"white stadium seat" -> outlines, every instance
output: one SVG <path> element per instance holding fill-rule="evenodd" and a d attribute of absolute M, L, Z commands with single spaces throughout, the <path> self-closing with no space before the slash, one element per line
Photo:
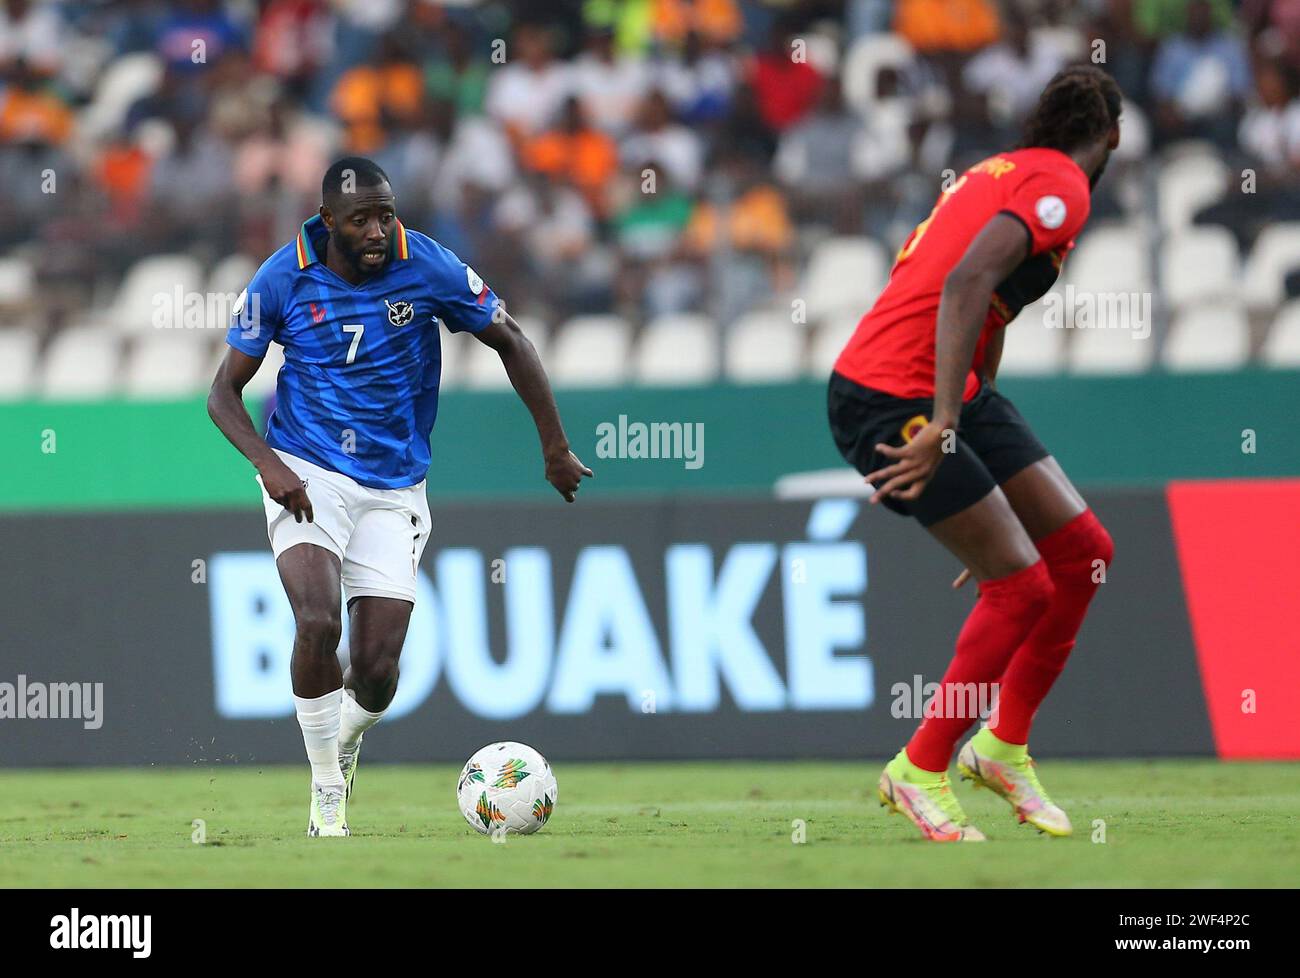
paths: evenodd
<path fill-rule="evenodd" d="M 627 379 L 632 330 L 629 323 L 621 317 L 610 315 L 591 315 L 572 318 L 560 328 L 553 344 L 551 363 L 552 376 L 560 387 L 607 387 L 621 384 Z"/>
<path fill-rule="evenodd" d="M 1185 229 L 1166 238 L 1160 257 L 1162 283 L 1165 299 L 1170 307 L 1177 310 L 1196 303 L 1233 297 L 1239 288 L 1240 257 L 1236 240 L 1226 228 L 1215 226 L 1199 226 Z"/>
<path fill-rule="evenodd" d="M 1284 285 L 1287 274 L 1300 270 L 1300 222 L 1279 222 L 1265 228 L 1260 234 L 1244 265 L 1241 293 L 1243 299 L 1251 309 L 1270 309 L 1276 307 L 1285 297 Z"/>
<path fill-rule="evenodd" d="M 1006 327 L 998 376 L 1039 376 L 1057 373 L 1063 368 L 1067 330 L 1063 327 L 1066 321 L 1059 306 L 1049 310 L 1048 303 L 1050 296 L 1053 303 L 1062 303 L 1060 292 L 1054 292 L 1027 307 Z"/>
<path fill-rule="evenodd" d="M 808 357 L 808 375 L 822 380 L 829 377 L 835 362 L 853 334 L 862 315 L 842 314 L 825 321 L 817 327 L 813 334 Z"/>
<path fill-rule="evenodd" d="M 867 117 L 880 99 L 878 79 L 882 68 L 894 68 L 901 74 L 914 59 L 914 52 L 910 44 L 899 35 L 891 33 L 864 34 L 856 40 L 845 56 L 842 66 L 842 82 L 844 99 L 847 105 L 862 116 Z"/>
<path fill-rule="evenodd" d="M 496 351 L 475 339 L 471 339 L 456 367 L 459 375 L 456 386 L 473 389 L 490 389 L 507 390 L 511 388 L 511 383 Z M 518 316 L 513 317 L 545 363 L 549 330 L 545 323 L 537 317 Z M 445 368 L 443 373 L 444 379 L 447 374 Z M 448 335 L 444 332 L 444 341 Z"/>
<path fill-rule="evenodd" d="M 1172 159 L 1161 168 L 1157 184 L 1158 207 L 1162 226 L 1169 233 L 1189 227 L 1196 212 L 1222 198 L 1227 191 L 1230 172 L 1226 164 L 1214 154 L 1197 151 Z"/>
<path fill-rule="evenodd" d="M 824 239 L 814 248 L 794 297 L 805 301 L 808 321 L 846 313 L 855 313 L 860 316 L 870 307 L 886 284 L 890 266 L 889 256 L 881 244 L 870 237 L 841 236 Z"/>
<path fill-rule="evenodd" d="M 0 329 L 0 401 L 20 399 L 29 393 L 35 375 L 39 337 L 34 329 Z"/>
<path fill-rule="evenodd" d="M 637 345 L 634 369 L 635 381 L 645 385 L 682 385 L 707 383 L 716 379 L 719 369 L 721 331 L 708 316 L 693 314 L 672 314 L 658 317 L 645 327 Z"/>
<path fill-rule="evenodd" d="M 78 400 L 105 397 L 115 392 L 118 369 L 121 358 L 122 339 L 112 331 L 98 325 L 92 326 L 73 326 L 63 330 L 52 340 L 44 356 L 40 392 L 46 399 Z"/>
<path fill-rule="evenodd" d="M 82 136 L 89 139 L 106 136 L 120 127 L 130 107 L 141 98 L 156 90 L 163 77 L 163 62 L 151 53 L 137 53 L 115 58 L 109 61 L 96 87 L 94 101 L 79 115 L 78 128 Z"/>
<path fill-rule="evenodd" d="M 758 383 L 788 381 L 803 375 L 805 331 L 801 325 L 794 324 L 786 312 L 757 311 L 746 314 L 732 324 L 726 336 L 725 355 L 725 373 L 729 379 L 742 383 Z"/>
<path fill-rule="evenodd" d="M 205 375 L 209 347 L 207 333 L 197 330 L 169 329 L 153 331 L 138 338 L 127 355 L 123 378 L 124 393 L 129 397 L 140 399 L 182 398 L 196 394 L 208 387 L 212 378 Z"/>
<path fill-rule="evenodd" d="M 122 284 L 110 311 L 110 318 L 114 327 L 124 333 L 142 333 L 159 326 L 168 327 L 180 316 L 184 316 L 192 303 L 205 303 L 206 294 L 201 266 L 194 258 L 182 253 L 147 257 L 133 265 Z"/>
<path fill-rule="evenodd" d="M 1169 370 L 1179 372 L 1207 371 L 1237 369 L 1245 365 L 1249 356 L 1249 327 L 1244 311 L 1236 304 L 1223 303 L 1195 307 L 1179 314 L 1172 326 L 1162 352 L 1162 360 Z"/>
<path fill-rule="evenodd" d="M 1066 359 L 1071 372 L 1083 375 L 1112 374 L 1120 375 L 1140 373 L 1149 369 L 1154 362 L 1156 339 L 1149 315 L 1142 315 L 1146 310 L 1133 308 L 1133 302 L 1121 302 L 1118 308 L 1112 310 L 1105 304 L 1099 302 L 1091 325 L 1080 329 L 1078 310 L 1073 310 L 1070 322 L 1076 324 L 1067 330 L 1073 336 L 1066 341 Z"/>
<path fill-rule="evenodd" d="M 35 272 L 30 262 L 23 258 L 14 256 L 0 259 L 0 306 L 15 306 L 24 304 L 32 299 L 35 289 Z"/>
<path fill-rule="evenodd" d="M 1143 228 L 1135 224 L 1106 223 L 1085 230 L 1076 247 L 1067 257 L 1063 265 L 1062 282 L 1074 284 L 1079 291 L 1098 292 L 1140 292 L 1152 290 L 1150 254 Z"/>
<path fill-rule="evenodd" d="M 256 261 L 243 254 L 237 253 L 228 256 L 218 262 L 209 273 L 206 284 L 206 290 L 209 294 L 237 296 L 245 290 L 259 266 Z"/>
<path fill-rule="evenodd" d="M 1300 368 L 1300 299 L 1296 299 L 1283 306 L 1272 323 L 1261 352 L 1263 362 L 1270 367 L 1279 368 Z"/>
<path fill-rule="evenodd" d="M 245 388 L 245 397 L 251 401 L 267 397 L 275 391 L 278 373 L 284 362 L 283 347 L 273 341 L 269 346 L 261 367 Z M 205 387 L 209 385 L 226 353 L 229 348 L 223 339 L 212 348 L 206 369 L 202 373 L 202 382 Z"/>

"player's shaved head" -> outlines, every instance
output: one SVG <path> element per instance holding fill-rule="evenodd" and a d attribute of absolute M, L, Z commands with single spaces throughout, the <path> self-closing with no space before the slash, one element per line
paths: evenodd
<path fill-rule="evenodd" d="M 394 196 L 385 172 L 371 160 L 361 157 L 346 157 L 331 164 L 322 181 L 322 201 L 320 215 L 330 234 L 324 263 L 347 280 L 354 283 L 381 270 L 387 262 L 392 234 L 397 227 Z"/>
<path fill-rule="evenodd" d="M 389 182 L 386 172 L 371 160 L 357 155 L 336 160 L 327 170 L 322 181 L 322 203 L 334 211 L 339 211 L 342 203 L 362 190 L 370 189 Z"/>

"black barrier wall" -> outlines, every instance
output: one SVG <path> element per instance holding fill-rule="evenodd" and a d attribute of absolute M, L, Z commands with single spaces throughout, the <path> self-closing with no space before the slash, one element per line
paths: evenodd
<path fill-rule="evenodd" d="M 951 591 L 957 563 L 911 522 L 850 500 L 597 503 L 441 507 L 434 510 L 434 537 L 423 557 L 420 595 L 403 659 L 402 685 L 388 721 L 367 738 L 367 760 L 459 761 L 485 742 L 524 740 L 556 758 L 881 757 L 896 751 L 914 728 L 924 685 L 939 680 L 975 590 Z M 0 764 L 10 765 L 299 761 L 303 751 L 290 700 L 288 668 L 292 623 L 257 514 L 207 513 L 4 517 L 3 655 L 0 681 L 48 703 L 42 712 L 75 713 L 71 683 L 85 695 L 77 716 L 0 718 Z M 1089 499 L 1117 541 L 1117 555 L 1065 674 L 1039 716 L 1035 752 L 1077 756 L 1214 754 L 1163 495 L 1156 492 L 1098 493 Z"/>

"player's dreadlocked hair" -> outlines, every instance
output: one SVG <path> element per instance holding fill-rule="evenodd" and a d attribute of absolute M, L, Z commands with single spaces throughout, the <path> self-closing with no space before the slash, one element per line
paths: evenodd
<path fill-rule="evenodd" d="M 345 178 L 350 175 L 350 193 L 361 187 L 372 187 L 382 182 L 389 182 L 386 174 L 374 161 L 361 157 L 345 157 L 333 163 L 326 172 L 322 181 L 322 201 L 328 203 L 337 199 L 342 195 Z"/>
<path fill-rule="evenodd" d="M 1121 108 L 1121 92 L 1113 78 L 1097 67 L 1089 64 L 1065 68 L 1050 81 L 1025 124 L 1021 147 L 1042 147 L 1071 152 L 1100 138 L 1118 122 Z"/>

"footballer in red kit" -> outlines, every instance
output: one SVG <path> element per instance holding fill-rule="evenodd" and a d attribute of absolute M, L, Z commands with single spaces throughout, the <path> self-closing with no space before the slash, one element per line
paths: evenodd
<path fill-rule="evenodd" d="M 1026 746 L 1033 716 L 1062 669 L 1114 547 L 1107 532 L 1014 406 L 994 385 L 1006 328 L 1023 308 L 1049 291 L 1089 214 L 1091 192 L 1118 142 L 1121 94 L 1113 79 L 1095 66 L 1068 67 L 1050 82 L 1027 121 L 1021 147 L 979 162 L 945 187 L 928 218 L 913 231 L 900 250 L 887 285 L 835 363 L 828 391 L 829 421 L 839 451 L 876 489 L 871 501 L 916 519 L 966 566 L 956 585 L 973 576 L 980 594 L 957 639 L 954 657 L 914 736 L 881 773 L 878 786 L 881 803 L 909 818 L 927 838 L 938 841 L 981 841 L 985 836 L 967 818 L 949 784 L 947 771 L 957 742 L 975 721 L 952 691 L 996 688 L 996 706 L 988 722 L 959 750 L 959 775 L 1006 798 L 1018 820 L 1056 837 L 1071 833 L 1069 817 L 1045 792 Z"/>

